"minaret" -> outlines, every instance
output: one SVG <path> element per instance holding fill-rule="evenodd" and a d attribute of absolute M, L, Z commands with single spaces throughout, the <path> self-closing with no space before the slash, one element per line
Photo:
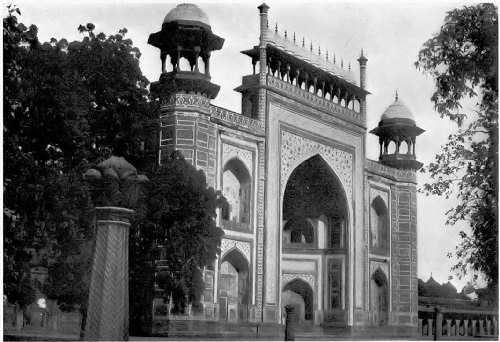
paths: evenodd
<path fill-rule="evenodd" d="M 361 53 L 359 58 L 358 59 L 359 64 L 360 68 L 360 87 L 364 90 L 366 90 L 366 68 L 368 59 L 364 56 L 363 50 L 361 50 Z M 367 109 L 366 102 L 366 96 L 364 96 L 360 101 L 360 113 L 361 111 L 363 117 L 366 121 L 366 113 Z"/>
<path fill-rule="evenodd" d="M 258 8 L 260 16 L 260 28 L 259 51 L 259 84 L 260 86 L 258 92 L 256 114 L 258 120 L 265 123 L 266 92 L 263 86 L 265 86 L 267 82 L 266 80 L 267 66 L 267 56 L 265 36 L 268 27 L 268 11 L 270 7 L 266 4 L 262 3 Z"/>
<path fill-rule="evenodd" d="M 193 4 L 180 4 L 170 11 L 164 19 L 161 30 L 150 35 L 148 43 L 160 49 L 161 67 L 162 72 L 158 82 L 151 83 L 151 92 L 154 98 L 159 98 L 161 105 L 160 123 L 159 164 L 167 159 L 173 150 L 180 151 L 186 159 L 199 169 L 204 171 L 209 186 L 215 186 L 216 134 L 215 124 L 210 121 L 210 100 L 216 97 L 220 89 L 218 85 L 211 83 L 210 70 L 210 60 L 212 51 L 220 50 L 225 40 L 212 32 L 208 17 L 199 7 Z M 167 70 L 167 57 L 170 58 L 171 70 Z M 188 65 L 182 66 L 182 59 L 186 59 Z M 199 60 L 203 61 L 203 68 Z"/>
<path fill-rule="evenodd" d="M 416 147 L 416 137 L 425 131 L 422 128 L 418 127 L 412 114 L 399 98 L 396 90 L 395 101 L 385 110 L 377 127 L 369 132 L 379 137 L 380 150 L 379 157 L 380 162 L 389 166 L 401 169 L 405 169 L 418 170 L 423 164 L 416 160 L 415 145 Z M 389 151 L 389 144 L 394 143 L 395 147 L 394 151 Z M 401 147 L 403 143 L 407 146 L 406 151 L 401 151 Z"/>
<path fill-rule="evenodd" d="M 359 59 L 358 57 L 358 61 L 360 66 L 360 86 L 362 89 L 366 89 L 366 67 L 368 59 L 364 56 L 363 50 L 361 50 L 361 53 Z"/>

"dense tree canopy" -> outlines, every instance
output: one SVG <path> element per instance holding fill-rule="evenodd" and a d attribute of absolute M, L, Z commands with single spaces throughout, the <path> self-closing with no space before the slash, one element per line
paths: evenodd
<path fill-rule="evenodd" d="M 498 258 L 497 254 L 498 238 L 497 212 L 498 134 L 498 21 L 497 8 L 492 4 L 479 4 L 472 6 L 468 6 L 448 12 L 444 24 L 439 32 L 425 43 L 419 54 L 416 66 L 433 77 L 435 81 L 435 91 L 431 98 L 439 114 L 457 123 L 457 131 L 449 136 L 448 141 L 436 156 L 434 161 L 423 169 L 433 178 L 433 183 L 425 184 L 423 190 L 428 194 L 443 195 L 447 197 L 457 194 L 459 204 L 447 212 L 448 217 L 447 224 L 453 224 L 460 220 L 466 220 L 470 225 L 472 233 L 460 232 L 462 240 L 456 251 L 458 262 L 454 269 L 464 274 L 470 269 L 484 273 L 490 285 L 496 285 L 498 281 Z M 463 111 L 465 101 L 476 102 L 474 111 L 469 112 Z"/>
<path fill-rule="evenodd" d="M 95 34 L 93 23 L 78 27 L 84 39 L 72 42 L 62 39 L 43 43 L 38 40 L 36 26 L 27 27 L 18 21 L 19 10 L 10 6 L 8 16 L 3 19 L 4 87 L 3 127 L 4 144 L 4 290 L 10 301 L 25 305 L 33 300 L 33 290 L 29 281 L 29 265 L 34 250 L 43 256 L 41 261 L 49 270 L 49 285 L 44 291 L 51 297 L 68 304 L 86 304 L 86 283 L 91 246 L 87 243 L 93 232 L 88 211 L 92 203 L 81 174 L 90 166 L 109 156 L 112 151 L 123 154 L 134 163 L 142 165 L 145 159 L 144 144 L 147 140 L 148 119 L 154 114 L 148 102 L 147 80 L 140 71 L 138 61 L 140 54 L 129 39 L 125 39 L 125 29 L 114 35 Z M 121 145 L 115 145 L 119 136 Z"/>
<path fill-rule="evenodd" d="M 219 192 L 207 187 L 205 175 L 185 160 L 180 152 L 173 152 L 165 162 L 151 174 L 150 180 L 137 224 L 141 239 L 134 240 L 138 243 L 133 253 L 147 255 L 149 251 L 155 250 L 152 259 L 161 259 L 164 267 L 157 275 L 156 280 L 167 296 L 172 295 L 175 311 L 183 311 L 187 300 L 195 306 L 199 304 L 200 296 L 204 289 L 202 271 L 205 266 L 211 266 L 219 251 L 220 243 L 223 231 L 215 225 L 216 207 L 225 204 L 225 200 Z"/>

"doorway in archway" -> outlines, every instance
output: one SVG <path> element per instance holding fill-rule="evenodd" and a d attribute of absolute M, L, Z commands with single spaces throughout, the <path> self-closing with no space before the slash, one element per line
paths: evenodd
<path fill-rule="evenodd" d="M 314 302 L 313 291 L 309 284 L 304 281 L 300 279 L 294 279 L 285 285 L 283 289 L 282 296 L 282 304 L 283 308 L 288 305 L 293 306 L 298 320 L 300 323 L 309 322 L 313 322 L 313 310 Z"/>
<path fill-rule="evenodd" d="M 250 296 L 250 291 L 249 266 L 247 260 L 238 250 L 234 249 L 225 255 L 221 262 L 219 273 L 219 313 L 220 319 L 235 320 L 248 320 L 248 307 Z"/>

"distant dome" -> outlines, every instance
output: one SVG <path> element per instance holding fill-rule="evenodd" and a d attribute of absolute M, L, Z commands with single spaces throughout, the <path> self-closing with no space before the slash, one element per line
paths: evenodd
<path fill-rule="evenodd" d="M 413 115 L 406 105 L 396 97 L 396 100 L 386 109 L 382 115 L 381 120 L 396 119 L 396 118 L 401 119 L 407 119 L 412 121 L 415 122 Z"/>
<path fill-rule="evenodd" d="M 208 17 L 204 11 L 200 9 L 197 5 L 185 3 L 178 5 L 167 14 L 163 22 L 163 23 L 178 22 L 195 22 L 203 24 L 210 27 L 210 23 Z"/>

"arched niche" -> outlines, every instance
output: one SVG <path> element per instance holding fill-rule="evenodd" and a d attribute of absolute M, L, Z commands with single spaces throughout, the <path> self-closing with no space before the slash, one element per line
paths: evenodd
<path fill-rule="evenodd" d="M 296 314 L 298 318 L 299 322 L 309 321 L 313 321 L 314 303 L 313 290 L 309 284 L 301 279 L 297 278 L 287 283 L 283 288 L 282 295 L 282 306 L 284 307 L 288 305 L 293 306 Z"/>
<path fill-rule="evenodd" d="M 289 247 L 293 247 L 312 246 L 315 244 L 316 238 L 313 225 L 306 219 L 302 217 L 294 217 L 289 220 L 285 224 L 283 233 L 285 242 Z"/>
<path fill-rule="evenodd" d="M 200 73 L 204 73 L 206 72 L 206 68 L 205 63 L 202 58 L 198 58 L 198 68 Z"/>
<path fill-rule="evenodd" d="M 223 208 L 222 213 L 222 218 L 225 220 L 248 224 L 250 223 L 250 216 L 251 182 L 250 174 L 242 161 L 236 158 L 233 158 L 224 165 L 222 181 L 223 194 L 229 204 L 227 208 Z"/>
<path fill-rule="evenodd" d="M 406 141 L 402 141 L 400 145 L 399 153 L 402 154 L 408 154 L 410 150 L 409 151 L 409 146 L 407 142 Z"/>
<path fill-rule="evenodd" d="M 179 61 L 179 70 L 182 71 L 191 71 L 191 66 L 188 59 L 185 57 L 181 57 Z"/>
<path fill-rule="evenodd" d="M 361 102 L 357 99 L 353 101 L 353 110 L 358 113 L 359 113 L 361 108 L 360 103 Z"/>
<path fill-rule="evenodd" d="M 387 147 L 387 154 L 395 154 L 396 152 L 396 142 L 392 140 L 390 140 Z"/>
<path fill-rule="evenodd" d="M 250 269 L 248 261 L 246 259 L 238 249 L 232 249 L 222 257 L 219 269 L 219 278 L 218 293 L 220 310 L 222 311 L 221 316 L 227 318 L 228 316 L 228 304 L 237 304 L 238 319 L 248 319 L 248 305 L 250 301 Z"/>
<path fill-rule="evenodd" d="M 389 251 L 389 220 L 388 209 L 384 200 L 380 196 L 376 196 L 373 200 L 370 206 L 370 251 L 373 253 L 383 255 L 388 255 Z"/>
<path fill-rule="evenodd" d="M 386 274 L 378 267 L 373 273 L 370 280 L 370 301 L 371 321 L 372 325 L 383 326 L 388 324 L 389 302 L 389 295 L 388 280 Z"/>

